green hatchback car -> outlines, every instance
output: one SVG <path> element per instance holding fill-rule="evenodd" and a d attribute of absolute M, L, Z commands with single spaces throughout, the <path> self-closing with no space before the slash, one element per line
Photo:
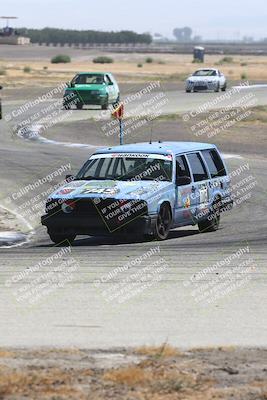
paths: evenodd
<path fill-rule="evenodd" d="M 103 110 L 107 109 L 109 104 L 117 104 L 120 100 L 120 94 L 119 87 L 115 79 L 111 73 L 98 72 L 96 73 L 83 72 L 77 74 L 67 85 L 64 93 L 63 102 L 64 109 L 70 109 L 72 105 L 75 105 L 77 109 L 82 109 L 84 105 L 99 105 Z"/>

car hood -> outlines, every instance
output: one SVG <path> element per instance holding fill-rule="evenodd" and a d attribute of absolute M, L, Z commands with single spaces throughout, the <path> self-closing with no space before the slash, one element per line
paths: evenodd
<path fill-rule="evenodd" d="M 106 90 L 106 85 L 100 84 L 77 84 L 73 87 L 72 87 L 66 89 L 70 91 L 77 90 L 93 91 L 100 90 L 98 91 L 105 90 Z"/>
<path fill-rule="evenodd" d="M 192 76 L 187 79 L 189 81 L 195 82 L 200 81 L 215 81 L 219 78 L 215 76 Z"/>
<path fill-rule="evenodd" d="M 103 198 L 126 199 L 148 200 L 148 199 L 162 191 L 163 193 L 168 190 L 173 186 L 173 182 L 161 181 L 134 181 L 94 180 L 87 181 L 81 180 L 77 180 L 66 184 L 58 189 L 50 195 L 50 199 L 64 199 L 87 198 Z"/>

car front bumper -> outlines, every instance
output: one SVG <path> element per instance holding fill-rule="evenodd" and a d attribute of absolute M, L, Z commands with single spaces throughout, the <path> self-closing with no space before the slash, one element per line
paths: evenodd
<path fill-rule="evenodd" d="M 51 216 L 46 214 L 41 217 L 42 225 L 46 226 L 48 231 L 53 233 L 64 234 L 89 235 L 92 236 L 112 234 L 133 233 L 140 233 L 149 235 L 153 234 L 158 215 L 143 215 L 116 227 L 111 227 L 104 223 L 103 220 L 95 216 L 78 216 L 69 214 L 63 215 L 56 214 Z"/>
<path fill-rule="evenodd" d="M 216 81 L 211 83 L 206 82 L 202 81 L 204 82 L 195 82 L 187 83 L 186 86 L 186 90 L 214 90 L 217 88 L 218 84 Z"/>
<path fill-rule="evenodd" d="M 73 103 L 74 104 L 81 103 L 87 105 L 104 105 L 108 102 L 108 98 L 107 94 L 91 94 L 87 93 L 85 94 L 77 92 L 78 93 L 70 97 L 68 95 L 64 95 L 63 100 L 63 104 L 69 104 Z"/>

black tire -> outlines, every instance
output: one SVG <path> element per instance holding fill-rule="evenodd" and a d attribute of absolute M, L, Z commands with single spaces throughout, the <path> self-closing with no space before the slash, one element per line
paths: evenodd
<path fill-rule="evenodd" d="M 227 84 L 225 82 L 225 84 L 222 88 L 221 90 L 225 92 L 227 88 Z"/>
<path fill-rule="evenodd" d="M 69 103 L 63 101 L 63 107 L 65 110 L 69 110 L 71 107 Z"/>
<path fill-rule="evenodd" d="M 168 237 L 171 226 L 172 221 L 171 210 L 169 205 L 165 203 L 160 207 L 160 211 L 159 211 L 154 232 L 154 238 L 158 240 L 164 240 Z"/>
<path fill-rule="evenodd" d="M 190 89 L 186 89 L 186 93 L 191 93 L 191 90 Z"/>
<path fill-rule="evenodd" d="M 211 212 L 210 212 L 208 217 L 204 220 L 198 222 L 198 226 L 200 233 L 211 232 L 217 231 L 219 229 L 220 221 L 219 199 L 213 203 Z"/>
<path fill-rule="evenodd" d="M 59 234 L 51 232 L 47 233 L 49 234 L 51 241 L 58 245 L 62 243 L 62 245 L 69 246 L 75 240 L 76 236 L 75 234 L 69 235 L 71 234 Z"/>
<path fill-rule="evenodd" d="M 108 108 L 108 103 L 104 104 L 101 106 L 102 111 L 103 110 L 107 110 Z"/>
<path fill-rule="evenodd" d="M 81 110 L 83 107 L 83 103 L 79 102 L 76 104 L 77 109 Z"/>
<path fill-rule="evenodd" d="M 220 90 L 220 84 L 218 81 L 217 88 L 216 86 L 215 92 L 219 92 Z"/>

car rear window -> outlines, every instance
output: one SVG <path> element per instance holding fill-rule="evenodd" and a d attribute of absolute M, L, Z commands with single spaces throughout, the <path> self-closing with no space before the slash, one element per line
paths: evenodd
<path fill-rule="evenodd" d="M 191 153 L 187 155 L 192 172 L 195 183 L 196 182 L 209 179 L 208 178 L 208 175 L 203 161 L 199 153 Z"/>
<path fill-rule="evenodd" d="M 226 171 L 224 165 L 220 156 L 216 150 L 214 149 L 210 149 L 212 150 L 206 150 L 202 151 L 203 156 L 206 162 L 212 178 L 220 177 L 226 175 Z"/>

